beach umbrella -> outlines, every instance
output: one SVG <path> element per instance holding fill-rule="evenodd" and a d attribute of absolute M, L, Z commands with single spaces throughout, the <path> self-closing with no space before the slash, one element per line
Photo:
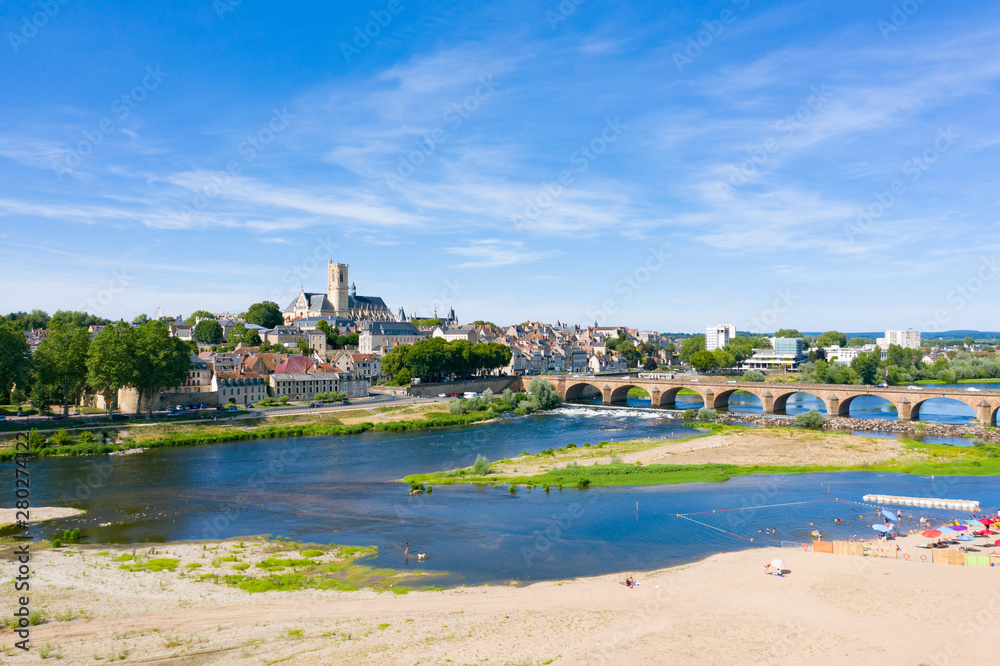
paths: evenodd
<path fill-rule="evenodd" d="M 929 538 L 935 538 L 941 536 L 942 533 L 938 530 L 934 529 L 929 529 L 922 532 L 922 536 Z"/>
<path fill-rule="evenodd" d="M 874 530 L 879 531 L 885 533 L 890 531 L 890 528 L 888 526 L 880 524 L 872 524 L 871 526 Z"/>
<path fill-rule="evenodd" d="M 982 518 L 979 522 L 986 526 L 994 524 L 996 521 L 992 519 L 986 518 Z"/>
<path fill-rule="evenodd" d="M 975 541 L 974 537 L 964 534 L 957 537 L 957 540 L 962 541 Z"/>
<path fill-rule="evenodd" d="M 949 528 L 955 531 L 965 531 L 969 528 L 963 525 L 953 525 Z"/>
<path fill-rule="evenodd" d="M 937 529 L 941 534 L 945 536 L 952 535 L 955 531 L 949 526 L 943 526 Z"/>
<path fill-rule="evenodd" d="M 985 527 L 985 526 L 981 521 L 977 520 L 967 520 L 966 525 L 970 527 Z"/>
<path fill-rule="evenodd" d="M 886 509 L 882 509 L 882 515 L 886 517 L 888 519 L 892 521 L 896 521 L 897 519 L 897 515 L 892 512 Z"/>
<path fill-rule="evenodd" d="M 771 567 L 779 571 L 787 568 L 787 566 L 783 560 L 779 558 L 776 558 L 771 560 Z"/>

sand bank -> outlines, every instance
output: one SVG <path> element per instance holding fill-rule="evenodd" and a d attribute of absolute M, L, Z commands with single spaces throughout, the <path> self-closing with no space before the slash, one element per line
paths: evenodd
<path fill-rule="evenodd" d="M 163 660 L 168 663 L 403 664 L 473 663 L 534 664 L 628 663 L 769 664 L 945 663 L 977 663 L 993 652 L 1000 612 L 999 571 L 991 568 L 926 565 L 780 549 L 759 549 L 717 555 L 694 564 L 635 575 L 642 585 L 631 590 L 618 583 L 622 575 L 520 585 L 499 585 L 400 595 L 366 590 L 351 592 L 309 590 L 253 594 L 183 576 L 184 564 L 175 571 L 129 572 L 112 558 L 131 552 L 131 548 L 100 554 L 92 550 L 42 551 L 34 560 L 36 592 L 32 603 L 52 616 L 74 610 L 90 617 L 35 626 L 32 640 L 37 647 L 49 643 L 70 663 L 97 663 L 124 655 L 127 660 Z M 197 556 L 202 545 L 170 544 L 161 548 L 183 562 Z M 783 557 L 791 573 L 783 578 L 763 575 L 763 564 L 773 557 Z M 13 587 L 3 586 L 2 604 L 12 608 Z M 9 653 L 9 663 L 23 663 L 40 658 Z"/>

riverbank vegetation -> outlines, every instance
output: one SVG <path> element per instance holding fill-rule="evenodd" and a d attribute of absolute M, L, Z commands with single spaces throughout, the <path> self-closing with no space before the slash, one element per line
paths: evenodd
<path fill-rule="evenodd" d="M 697 464 L 643 464 L 636 456 L 655 455 L 650 449 L 675 448 L 686 442 L 710 435 L 733 435 L 748 431 L 742 427 L 708 424 L 710 432 L 668 442 L 637 440 L 616 443 L 602 442 L 594 446 L 586 442 L 581 448 L 572 443 L 561 449 L 549 449 L 535 454 L 523 453 L 516 458 L 491 462 L 480 456 L 473 467 L 433 473 L 409 475 L 402 480 L 407 483 L 446 485 L 459 483 L 558 488 L 636 485 L 664 485 L 694 482 L 717 482 L 740 476 L 759 474 L 793 474 L 819 472 L 866 471 L 945 476 L 983 476 L 1000 474 L 1000 445 L 975 440 L 972 446 L 930 444 L 909 440 L 896 443 L 900 450 L 892 457 L 875 463 L 833 464 L 817 459 L 811 464 L 781 464 L 777 457 L 772 464 L 733 464 L 725 462 L 712 462 Z M 808 449 L 818 437 L 828 442 L 832 436 L 790 428 L 753 430 L 754 438 L 792 438 Z M 847 449 L 859 449 L 868 438 L 837 435 L 837 445 Z"/>

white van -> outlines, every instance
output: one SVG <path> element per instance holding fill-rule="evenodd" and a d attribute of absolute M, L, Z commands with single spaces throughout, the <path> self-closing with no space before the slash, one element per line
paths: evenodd
<path fill-rule="evenodd" d="M 478 397 L 479 397 L 479 394 L 475 392 L 465 392 L 463 395 L 464 398 L 467 399 Z"/>

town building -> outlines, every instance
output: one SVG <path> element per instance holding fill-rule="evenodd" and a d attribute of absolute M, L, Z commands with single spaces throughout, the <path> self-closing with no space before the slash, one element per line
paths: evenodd
<path fill-rule="evenodd" d="M 881 348 L 887 350 L 890 345 L 897 345 L 904 348 L 917 349 L 921 348 L 921 332 L 911 329 L 904 330 L 887 330 L 884 337 L 876 339 L 876 345 Z"/>
<path fill-rule="evenodd" d="M 315 400 L 315 394 L 337 392 L 343 393 L 350 397 L 363 397 L 368 395 L 369 382 L 346 373 L 336 372 L 323 372 L 321 373 L 303 373 L 273 374 L 269 378 L 273 397 L 278 400 L 286 396 L 290 401 L 308 401 Z"/>
<path fill-rule="evenodd" d="M 222 405 L 231 404 L 239 404 L 244 405 L 255 404 L 268 396 L 269 383 L 266 376 L 227 372 L 215 374 L 212 380 L 212 389 L 218 393 L 218 404 Z"/>
<path fill-rule="evenodd" d="M 301 290 L 299 296 L 285 308 L 283 315 L 286 323 L 303 318 L 335 316 L 359 322 L 382 321 L 393 321 L 394 317 L 381 297 L 357 296 L 355 284 L 348 282 L 348 265 L 328 261 L 328 291 L 324 293 L 312 293 Z"/>
<path fill-rule="evenodd" d="M 705 347 L 707 351 L 713 351 L 724 348 L 731 340 L 737 336 L 736 326 L 726 323 L 722 323 L 716 326 L 710 326 L 706 328 L 705 343 Z"/>
<path fill-rule="evenodd" d="M 384 350 L 386 353 L 399 344 L 413 344 L 428 337 L 413 325 L 405 322 L 373 321 L 368 323 L 359 335 L 359 353 L 372 353 L 378 350 Z"/>

